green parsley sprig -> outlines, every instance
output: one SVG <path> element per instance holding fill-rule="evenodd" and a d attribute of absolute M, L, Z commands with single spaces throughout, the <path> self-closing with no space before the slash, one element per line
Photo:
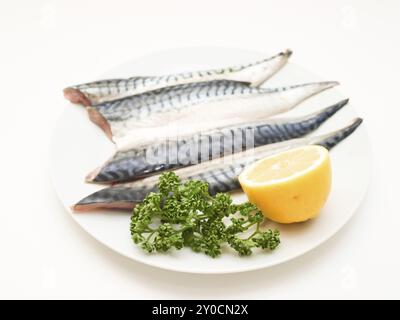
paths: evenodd
<path fill-rule="evenodd" d="M 273 250 L 280 244 L 279 230 L 270 230 L 262 231 L 260 226 L 264 218 L 256 206 L 248 202 L 240 204 L 233 204 L 230 194 L 224 193 L 218 193 L 214 198 L 209 194 L 207 182 L 192 180 L 182 184 L 178 176 L 173 172 L 167 172 L 160 176 L 158 184 L 158 192 L 149 193 L 143 201 L 135 207 L 131 219 L 130 230 L 133 241 L 143 249 L 149 252 L 165 252 L 173 248 L 178 250 L 189 246 L 193 251 L 203 253 L 212 257 L 220 256 L 222 246 L 227 244 L 240 254 L 246 256 L 251 254 L 253 248 Z M 249 237 L 243 237 L 244 232 L 251 232 L 250 228 L 255 230 Z"/>

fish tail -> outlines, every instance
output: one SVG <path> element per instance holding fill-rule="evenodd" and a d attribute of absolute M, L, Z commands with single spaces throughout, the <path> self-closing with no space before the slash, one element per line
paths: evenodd
<path fill-rule="evenodd" d="M 338 144 L 349 136 L 360 126 L 364 119 L 360 118 L 354 118 L 350 124 L 340 129 L 325 135 L 318 137 L 314 143 L 323 146 L 329 150 L 336 146 Z"/>
<path fill-rule="evenodd" d="M 317 128 L 321 125 L 328 119 L 330 118 L 345 106 L 349 101 L 349 99 L 344 99 L 335 104 L 318 111 L 307 116 L 302 119 L 301 122 L 306 122 L 310 124 L 310 126 L 313 130 Z"/>
<path fill-rule="evenodd" d="M 281 69 L 288 61 L 293 52 L 292 50 L 286 49 L 273 56 L 258 62 L 250 64 L 244 67 L 243 67 L 241 71 L 246 73 L 247 71 L 255 68 L 259 68 L 265 71 L 251 72 L 247 75 L 248 79 L 244 80 L 249 83 L 251 87 L 258 87 L 264 83 Z"/>
<path fill-rule="evenodd" d="M 293 52 L 291 49 L 287 49 L 281 53 L 283 55 L 287 57 L 287 58 L 292 57 L 290 56 L 294 53 Z"/>
<path fill-rule="evenodd" d="M 267 94 L 274 93 L 287 93 L 291 95 L 286 99 L 290 99 L 297 103 L 298 103 L 306 99 L 323 91 L 336 86 L 340 83 L 336 81 L 322 81 L 320 82 L 314 82 L 304 83 L 286 86 L 281 87 L 269 88 L 265 88 L 261 89 L 263 93 Z"/>
<path fill-rule="evenodd" d="M 320 91 L 334 87 L 340 84 L 338 81 L 322 81 L 318 82 L 313 82 L 300 84 L 292 85 L 286 88 L 288 89 L 305 88 L 309 87 L 310 88 L 314 88 L 320 92 Z"/>

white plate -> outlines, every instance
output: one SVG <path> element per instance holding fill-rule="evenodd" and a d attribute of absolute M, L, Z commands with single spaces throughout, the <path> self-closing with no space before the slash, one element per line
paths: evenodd
<path fill-rule="evenodd" d="M 165 269 L 191 273 L 233 273 L 264 268 L 290 260 L 303 254 L 318 246 L 339 230 L 352 216 L 362 200 L 368 185 L 370 174 L 370 152 L 368 140 L 364 128 L 365 124 L 331 151 L 333 170 L 333 188 L 326 205 L 317 219 L 304 223 L 292 225 L 277 225 L 281 232 L 281 246 L 273 252 L 261 252 L 248 257 L 240 257 L 234 254 L 226 253 L 215 259 L 185 249 L 164 254 L 148 254 L 142 251 L 131 242 L 129 228 L 130 214 L 125 212 L 97 212 L 74 214 L 69 207 L 85 196 L 102 187 L 84 183 L 85 175 L 109 157 L 113 150 L 113 145 L 98 127 L 90 122 L 83 107 L 68 103 L 55 129 L 50 152 L 54 185 L 63 204 L 74 220 L 87 232 L 100 242 L 117 252 L 134 260 Z M 261 58 L 263 54 L 228 48 L 201 47 L 166 51 L 154 54 L 123 64 L 106 73 L 102 77 L 121 77 L 135 75 L 148 75 L 163 74 L 235 64 Z M 269 86 L 300 83 L 323 79 L 290 63 L 268 82 Z M 328 106 L 344 98 L 337 89 L 330 89 L 308 100 L 290 112 L 290 115 L 303 114 Z M 313 135 L 339 128 L 345 125 L 356 116 L 351 103 L 324 124 Z M 243 193 L 235 196 L 237 200 L 245 199 Z"/>

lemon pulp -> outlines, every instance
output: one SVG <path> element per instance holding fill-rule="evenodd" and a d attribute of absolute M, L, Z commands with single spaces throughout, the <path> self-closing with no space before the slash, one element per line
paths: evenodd
<path fill-rule="evenodd" d="M 277 222 L 286 223 L 300 222 L 316 217 L 327 200 L 331 187 L 331 168 L 328 150 L 320 146 L 307 146 L 289 150 L 263 159 L 251 165 L 243 171 L 239 177 L 239 181 L 250 202 L 256 204 L 266 217 Z"/>

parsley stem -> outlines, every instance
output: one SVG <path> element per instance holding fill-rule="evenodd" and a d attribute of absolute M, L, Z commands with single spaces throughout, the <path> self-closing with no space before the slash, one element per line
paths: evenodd
<path fill-rule="evenodd" d="M 259 227 L 260 229 L 260 222 L 257 222 L 256 230 L 247 238 L 244 240 L 249 240 L 259 233 L 260 232 Z"/>
<path fill-rule="evenodd" d="M 147 241 L 150 241 L 151 237 L 157 232 L 157 230 L 153 230 L 153 231 L 149 233 L 149 234 L 146 238 Z"/>

